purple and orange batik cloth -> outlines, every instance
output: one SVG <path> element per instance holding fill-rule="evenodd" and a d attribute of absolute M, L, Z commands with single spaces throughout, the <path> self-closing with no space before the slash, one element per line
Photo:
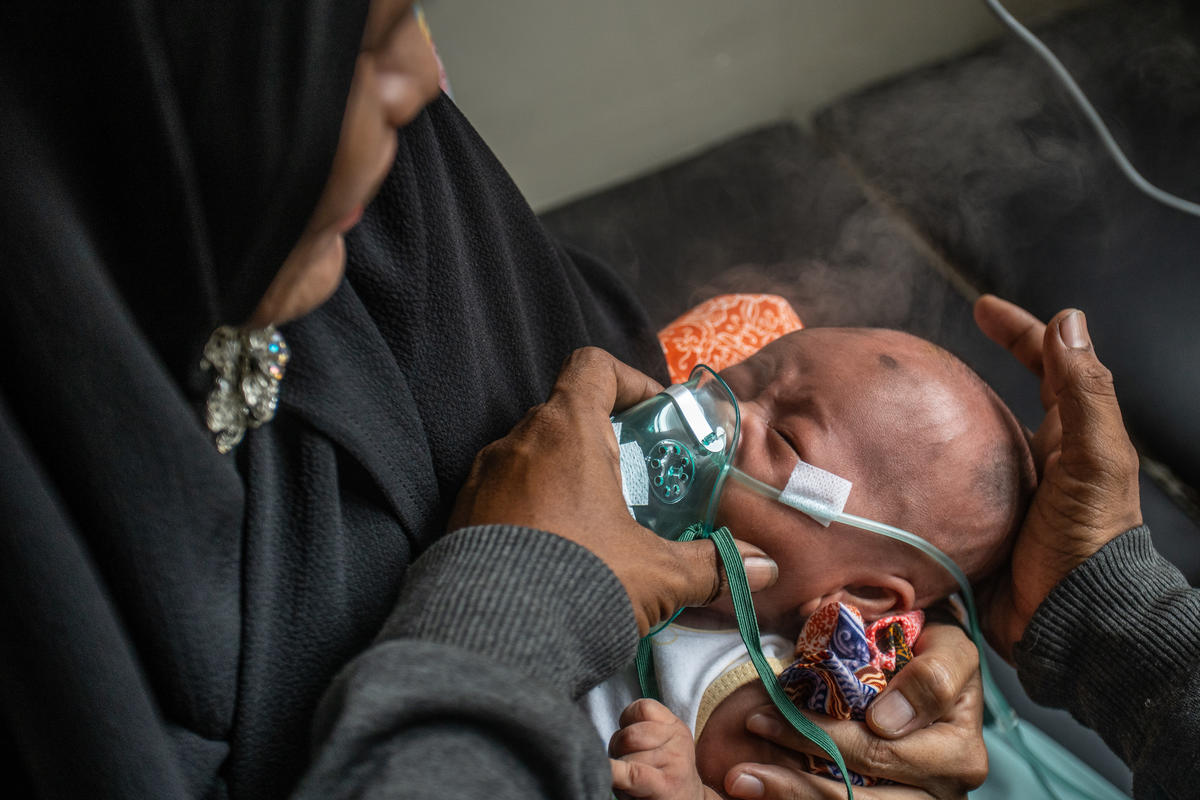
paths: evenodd
<path fill-rule="evenodd" d="M 863 720 L 868 706 L 896 673 L 912 659 L 912 645 L 920 634 L 924 620 L 923 612 L 917 610 L 882 618 L 866 626 L 859 610 L 846 604 L 828 603 L 810 616 L 797 640 L 794 662 L 779 675 L 780 685 L 798 707 L 820 712 L 839 720 Z M 841 780 L 841 775 L 837 767 L 829 761 L 813 756 L 807 756 L 810 771 Z M 851 782 L 855 785 L 874 785 L 876 779 L 851 773 Z"/>

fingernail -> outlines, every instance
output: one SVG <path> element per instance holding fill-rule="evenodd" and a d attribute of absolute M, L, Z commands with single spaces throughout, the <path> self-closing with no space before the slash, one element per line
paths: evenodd
<path fill-rule="evenodd" d="M 746 726 L 749 731 L 765 738 L 777 738 L 780 736 L 782 729 L 778 720 L 766 713 L 755 713 L 746 721 Z"/>
<path fill-rule="evenodd" d="M 898 690 L 884 695 L 871 705 L 872 718 L 878 728 L 894 735 L 899 733 L 915 716 L 914 709 L 904 696 Z"/>
<path fill-rule="evenodd" d="M 758 778 L 752 775 L 745 773 L 741 773 L 733 782 L 730 787 L 730 794 L 746 800 L 755 800 L 763 796 L 765 789 L 763 782 Z"/>
<path fill-rule="evenodd" d="M 757 591 L 768 587 L 773 584 L 778 575 L 778 568 L 777 563 L 765 556 L 751 556 L 744 559 L 743 564 L 749 586 L 752 591 Z"/>
<path fill-rule="evenodd" d="M 1059 326 L 1060 334 L 1065 344 L 1072 349 L 1086 349 L 1090 344 L 1084 312 L 1074 311 L 1060 321 Z"/>

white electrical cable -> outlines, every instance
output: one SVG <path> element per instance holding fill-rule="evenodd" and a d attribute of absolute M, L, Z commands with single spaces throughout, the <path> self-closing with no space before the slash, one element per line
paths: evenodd
<path fill-rule="evenodd" d="M 1102 143 L 1128 180 L 1138 189 L 1158 202 L 1185 213 L 1200 217 L 1200 204 L 1175 195 L 1156 186 L 1143 177 L 1127 158 L 1100 115 L 1062 63 L 1047 46 L 1006 10 L 999 0 L 983 0 L 996 17 L 1031 48 L 1047 64 L 1075 101 L 1098 135 Z"/>

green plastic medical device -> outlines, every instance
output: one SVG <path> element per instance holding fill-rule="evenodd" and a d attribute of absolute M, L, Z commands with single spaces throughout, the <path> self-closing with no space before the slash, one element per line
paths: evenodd
<path fill-rule="evenodd" d="M 723 562 L 741 636 L 763 685 L 780 713 L 803 736 L 814 742 L 840 768 L 849 797 L 854 800 L 849 775 L 838 747 L 822 729 L 805 717 L 787 697 L 762 653 L 756 614 L 739 552 L 727 528 L 712 530 L 722 487 L 730 471 L 740 432 L 740 411 L 732 391 L 716 373 L 705 365 L 697 365 L 686 383 L 676 385 L 613 418 L 619 425 L 620 444 L 635 441 L 643 454 L 649 486 L 644 495 L 631 499 L 631 510 L 639 523 L 668 539 L 686 541 L 699 537 L 712 539 Z M 645 637 L 638 646 L 638 670 L 643 696 L 658 698 L 652 658 L 652 638 L 668 621 Z"/>

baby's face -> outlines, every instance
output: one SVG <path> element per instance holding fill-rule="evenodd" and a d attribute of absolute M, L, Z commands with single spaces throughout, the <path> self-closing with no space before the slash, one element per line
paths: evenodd
<path fill-rule="evenodd" d="M 972 482 L 979 479 L 981 455 L 992 443 L 1009 438 L 1004 415 L 978 381 L 936 346 L 890 330 L 827 329 L 802 330 L 776 341 L 745 362 L 721 372 L 741 404 L 742 430 L 735 463 L 745 472 L 778 488 L 785 486 L 798 458 L 853 482 L 846 511 L 905 528 L 934 542 L 958 561 L 966 545 L 995 534 L 981 529 L 981 521 L 995 520 Z M 826 528 L 801 513 L 761 497 L 732 481 L 727 482 L 718 517 L 736 536 L 763 549 L 780 565 L 778 584 L 754 596 L 762 627 L 789 634 L 819 605 L 834 599 L 854 603 L 870 618 L 894 608 L 912 608 L 946 592 L 945 578 L 914 549 L 837 523 Z"/>

